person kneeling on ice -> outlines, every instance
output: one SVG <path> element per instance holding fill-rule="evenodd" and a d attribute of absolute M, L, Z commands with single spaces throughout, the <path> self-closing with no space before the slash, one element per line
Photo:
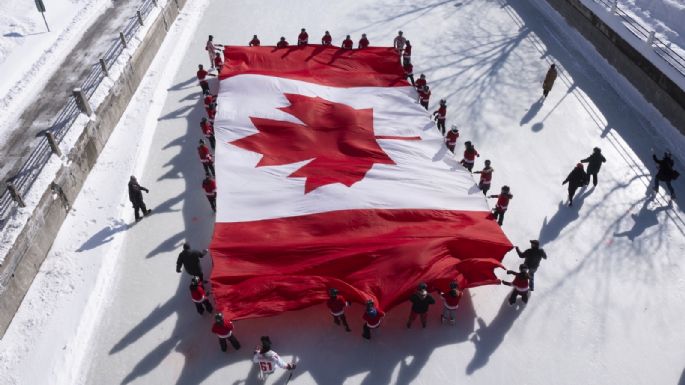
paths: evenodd
<path fill-rule="evenodd" d="M 333 318 L 333 320 L 336 325 L 344 325 L 347 332 L 351 331 L 347 322 L 345 314 L 345 307 L 350 306 L 350 302 L 346 301 L 344 297 L 339 294 L 338 290 L 334 288 L 329 288 L 329 295 L 330 297 L 327 302 L 327 305 Z"/>
<path fill-rule="evenodd" d="M 217 335 L 222 352 L 227 352 L 227 339 L 231 344 L 235 350 L 239 350 L 241 346 L 238 340 L 233 334 L 234 327 L 232 322 L 229 320 L 225 320 L 223 314 L 219 312 L 215 314 L 215 321 L 212 327 L 212 332 Z"/>
<path fill-rule="evenodd" d="M 455 314 L 462 296 L 464 294 L 459 290 L 457 281 L 453 281 L 449 284 L 450 289 L 447 293 L 441 292 L 440 294 L 443 300 L 443 311 L 441 315 L 441 323 L 445 323 L 445 320 L 449 320 L 449 323 L 453 325 L 455 324 Z"/>
<path fill-rule="evenodd" d="M 374 306 L 373 300 L 369 299 L 366 305 L 366 310 L 363 316 L 363 319 L 365 322 L 363 326 L 363 338 L 370 340 L 371 336 L 371 329 L 375 329 L 379 328 L 385 313 Z"/>
<path fill-rule="evenodd" d="M 525 264 L 521 264 L 519 268 L 520 272 L 516 272 L 512 270 L 507 270 L 507 274 L 510 274 L 515 276 L 513 281 L 511 282 L 502 281 L 502 284 L 514 287 L 508 301 L 511 306 L 516 302 L 517 296 L 521 296 L 524 303 L 528 303 L 529 293 L 529 278 L 528 269 Z"/>
<path fill-rule="evenodd" d="M 429 306 L 435 304 L 434 298 L 427 292 L 427 283 L 421 282 L 418 287 L 416 292 L 410 297 L 410 301 L 412 304 L 409 318 L 407 324 L 407 328 L 411 328 L 411 325 L 417 316 L 418 315 L 421 321 L 422 327 L 425 328 L 427 324 L 427 315 L 429 308 Z"/>
<path fill-rule="evenodd" d="M 131 176 L 128 185 L 128 189 L 129 199 L 132 204 L 134 211 L 134 216 L 137 223 L 141 218 L 139 211 L 142 211 L 143 216 L 146 216 L 150 214 L 152 210 L 147 209 L 143 199 L 142 190 L 149 194 L 149 190 L 139 184 L 135 176 Z"/>
<path fill-rule="evenodd" d="M 210 302 L 205 293 L 204 286 L 200 281 L 199 277 L 194 276 L 191 280 L 190 289 L 191 294 L 191 298 L 195 305 L 197 310 L 200 315 L 204 314 L 205 308 L 208 313 L 213 313 L 213 307 Z"/>
<path fill-rule="evenodd" d="M 292 370 L 296 368 L 295 362 L 287 363 L 281 359 L 277 353 L 271 349 L 271 342 L 269 336 L 263 336 L 260 338 L 261 344 L 257 346 L 253 356 L 253 362 L 259 365 L 262 376 L 268 375 L 274 372 L 276 367 L 278 367 L 289 370 Z"/>
<path fill-rule="evenodd" d="M 503 224 L 504 215 L 508 208 L 508 202 L 514 197 L 510 193 L 510 189 L 507 185 L 501 187 L 501 193 L 497 195 L 491 195 L 487 197 L 492 198 L 497 198 L 497 201 L 495 207 L 492 212 L 494 217 L 497 221 L 500 226 Z"/>

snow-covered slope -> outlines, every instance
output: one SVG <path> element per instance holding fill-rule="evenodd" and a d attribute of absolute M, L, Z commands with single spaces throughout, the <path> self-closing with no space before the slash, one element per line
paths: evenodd
<path fill-rule="evenodd" d="M 282 356 L 301 360 L 291 384 L 519 384 L 673 384 L 682 378 L 683 341 L 685 224 L 681 208 L 666 195 L 647 195 L 655 166 L 650 155 L 683 138 L 545 5 L 536 1 L 439 1 L 421 4 L 389 0 L 362 0 L 354 2 L 262 1 L 197 0 L 189 3 L 108 146 L 25 301 L 0 346 L 0 383 L 33 383 L 47 372 L 55 384 L 258 384 L 256 368 L 249 360 L 260 335 L 269 334 Z M 373 45 L 389 45 L 399 28 L 412 41 L 415 72 L 426 74 L 433 92 L 432 108 L 442 96 L 448 100 L 448 124 L 459 124 L 463 140 L 472 140 L 482 155 L 476 167 L 485 159 L 493 160 L 495 189 L 508 183 L 514 195 L 503 228 L 514 243 L 526 248 L 530 239 L 540 238 L 549 256 L 536 273 L 536 289 L 527 306 L 507 306 L 508 287 L 494 286 L 471 289 L 461 304 L 457 326 L 439 325 L 437 308 L 432 310 L 427 330 L 403 328 L 409 307 L 391 311 L 379 333 L 369 344 L 360 338 L 360 306 L 355 305 L 348 316 L 354 331 L 348 334 L 333 324 L 323 306 L 270 318 L 236 322 L 236 334 L 244 348 L 221 354 L 208 316 L 198 316 L 188 296 L 188 276 L 174 273 L 175 258 L 183 241 L 203 249 L 211 237 L 212 213 L 200 187 L 203 173 L 193 146 L 201 135 L 198 123 L 204 113 L 194 75 L 197 64 L 208 61 L 202 48 L 208 33 L 224 44 L 245 44 L 257 33 L 264 44 L 274 44 L 282 34 L 292 40 L 303 26 L 314 41 L 328 29 L 337 43 L 348 33 L 355 39 L 366 32 Z M 566 189 L 560 184 L 579 159 L 588 156 L 595 145 L 607 156 L 598 187 L 580 190 L 572 209 L 564 205 Z M 146 198 L 155 213 L 132 227 L 124 183 L 132 172 L 152 191 Z M 561 73 L 548 99 L 541 102 L 541 82 L 551 61 L 557 64 Z M 26 370 L 39 362 L 53 370 L 37 373 Z M 515 268 L 520 261 L 513 252 L 503 262 Z M 284 383 L 281 372 L 266 383 Z M 679 180 L 675 189 L 684 194 L 685 185 Z M 55 358 L 63 350 L 67 359 Z"/>

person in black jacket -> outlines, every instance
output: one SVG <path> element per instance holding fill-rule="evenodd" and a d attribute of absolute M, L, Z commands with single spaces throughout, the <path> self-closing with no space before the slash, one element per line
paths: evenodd
<path fill-rule="evenodd" d="M 605 157 L 601 154 L 601 148 L 595 147 L 592 154 L 588 157 L 581 160 L 581 163 L 588 163 L 587 172 L 588 182 L 591 175 L 593 180 L 593 185 L 596 186 L 598 182 L 598 178 L 597 176 L 602 164 L 606 161 Z"/>
<path fill-rule="evenodd" d="M 422 327 L 425 328 L 427 323 L 427 313 L 430 305 L 435 304 L 435 300 L 428 292 L 426 283 L 421 282 L 419 285 L 417 290 L 410 298 L 412 305 L 410 315 L 407 324 L 407 328 L 411 328 L 411 324 L 415 319 L 417 315 L 420 316 Z"/>
<path fill-rule="evenodd" d="M 568 205 L 572 207 L 573 198 L 575 194 L 577 189 L 582 186 L 587 184 L 589 178 L 584 171 L 582 163 L 578 163 L 575 168 L 571 171 L 567 177 L 562 183 L 562 185 L 568 183 L 568 195 L 569 201 Z"/>
<path fill-rule="evenodd" d="M 519 257 L 525 259 L 523 264 L 528 270 L 528 274 L 530 278 L 530 290 L 533 291 L 534 289 L 534 275 L 539 266 L 542 259 L 548 259 L 544 249 L 540 248 L 539 240 L 530 240 L 531 247 L 522 253 L 518 246 L 515 247 L 516 251 Z"/>
<path fill-rule="evenodd" d="M 152 211 L 147 209 L 143 199 L 142 190 L 149 194 L 149 190 L 147 188 L 140 186 L 135 176 L 131 176 L 128 185 L 128 189 L 129 199 L 133 206 L 135 218 L 138 222 L 141 218 L 139 211 L 140 210 L 144 216 L 150 214 Z"/>
<path fill-rule="evenodd" d="M 206 249 L 201 252 L 200 251 L 191 249 L 189 243 L 184 243 L 183 247 L 183 251 L 179 254 L 176 265 L 176 269 L 177 273 L 181 272 L 182 265 L 191 276 L 198 276 L 201 282 L 205 282 L 202 270 L 199 259 L 205 256 L 208 252 Z"/>
<path fill-rule="evenodd" d="M 671 183 L 672 180 L 676 179 L 680 174 L 673 169 L 674 163 L 672 156 L 670 152 L 665 152 L 663 157 L 660 161 L 655 154 L 652 154 L 654 161 L 658 164 L 658 169 L 655 180 L 654 189 L 655 192 L 658 192 L 659 186 L 659 182 L 661 181 L 665 183 L 671 195 L 672 199 L 675 198 L 675 193 Z"/>

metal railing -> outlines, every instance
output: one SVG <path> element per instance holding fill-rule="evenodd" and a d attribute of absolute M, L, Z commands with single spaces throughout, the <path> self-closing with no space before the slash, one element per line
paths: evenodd
<path fill-rule="evenodd" d="M 4 184 L 5 189 L 0 196 L 0 231 L 4 230 L 7 223 L 17 208 L 24 205 L 23 198 L 28 192 L 36 180 L 54 152 L 50 142 L 50 134 L 54 139 L 53 144 L 59 144 L 64 138 L 82 112 L 77 103 L 76 97 L 72 96 L 58 113 L 50 127 L 44 131 L 45 135 L 40 136 L 26 159 L 17 172 L 6 180 Z M 121 30 L 120 38 L 116 40 L 102 55 L 98 63 L 93 64 L 87 76 L 80 86 L 82 93 L 86 100 L 91 98 L 102 81 L 108 76 L 108 72 L 117 61 L 129 42 L 134 38 L 154 9 L 158 4 L 158 0 L 143 0 L 136 13 Z"/>
<path fill-rule="evenodd" d="M 609 10 L 622 20 L 622 24 L 633 34 L 648 45 L 652 47 L 655 53 L 682 75 L 685 76 L 685 57 L 672 49 L 670 43 L 666 43 L 661 39 L 655 35 L 655 31 L 651 30 L 629 15 L 620 7 L 618 0 L 593 0 L 595 3 L 600 4 Z"/>

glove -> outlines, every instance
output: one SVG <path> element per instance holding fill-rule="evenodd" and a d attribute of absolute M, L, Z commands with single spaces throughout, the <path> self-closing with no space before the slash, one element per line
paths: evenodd
<path fill-rule="evenodd" d="M 177 268 L 176 271 L 177 273 L 181 273 L 181 269 L 179 268 Z"/>
<path fill-rule="evenodd" d="M 296 364 L 294 363 L 290 363 L 287 365 L 287 369 L 290 370 L 294 370 L 296 368 Z"/>
<path fill-rule="evenodd" d="M 204 249 L 203 251 L 202 249 L 202 254 L 205 255 L 209 254 L 208 253 L 208 249 Z"/>
<path fill-rule="evenodd" d="M 148 190 L 147 188 L 143 190 L 147 193 L 149 193 L 149 189 Z"/>

